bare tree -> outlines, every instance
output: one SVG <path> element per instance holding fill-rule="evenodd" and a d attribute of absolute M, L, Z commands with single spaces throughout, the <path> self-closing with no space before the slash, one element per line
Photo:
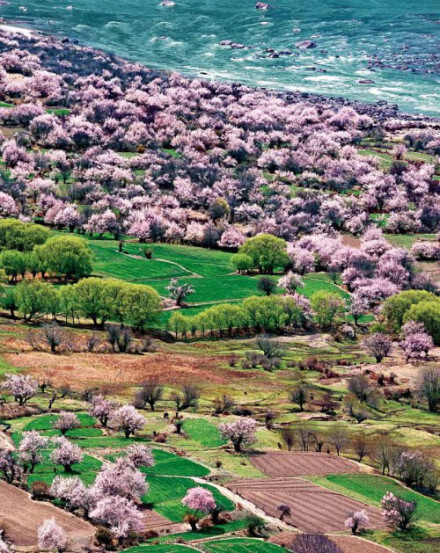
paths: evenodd
<path fill-rule="evenodd" d="M 65 384 L 61 386 L 59 390 L 60 394 L 60 397 L 63 399 L 70 396 L 72 392 L 69 384 Z"/>
<path fill-rule="evenodd" d="M 276 413 L 274 411 L 270 410 L 268 410 L 264 415 L 266 429 L 271 430 L 273 427 L 273 423 L 276 417 Z"/>
<path fill-rule="evenodd" d="M 95 334 L 90 334 L 92 335 L 88 335 L 86 342 L 86 351 L 90 353 L 91 352 L 95 351 L 96 347 L 97 348 L 101 341 L 99 337 Z"/>
<path fill-rule="evenodd" d="M 301 447 L 303 451 L 309 451 L 310 442 L 313 436 L 312 428 L 311 428 L 310 424 L 306 422 L 301 422 L 296 427 L 296 432 L 299 437 L 301 443 Z"/>
<path fill-rule="evenodd" d="M 283 442 L 286 446 L 289 452 L 290 451 L 291 451 L 295 442 L 295 433 L 296 435 L 294 428 L 290 427 L 283 427 L 280 431 L 280 436 Z"/>
<path fill-rule="evenodd" d="M 39 386 L 42 393 L 44 394 L 47 387 L 52 387 L 52 381 L 50 378 L 46 377 L 43 378 L 43 379 L 39 381 Z"/>
<path fill-rule="evenodd" d="M 300 384 L 291 391 L 290 396 L 290 401 L 296 404 L 300 407 L 300 411 L 303 411 L 305 403 L 307 403 L 309 395 L 307 389 L 303 384 Z"/>
<path fill-rule="evenodd" d="M 175 392 L 171 393 L 171 399 L 175 404 L 178 412 L 192 407 L 195 408 L 198 406 L 198 401 L 200 398 L 200 393 L 197 387 L 190 384 L 187 384 L 183 386 L 181 393 Z"/>
<path fill-rule="evenodd" d="M 278 504 L 277 511 L 280 513 L 279 518 L 282 522 L 285 518 L 286 517 L 290 517 L 291 515 L 291 510 L 290 506 L 284 504 L 280 504 L 279 506 Z"/>
<path fill-rule="evenodd" d="M 356 375 L 351 377 L 348 381 L 348 388 L 350 392 L 356 396 L 358 400 L 362 402 L 366 402 L 372 390 L 370 379 L 365 375 Z"/>
<path fill-rule="evenodd" d="M 57 398 L 58 397 L 56 391 L 53 391 L 48 403 L 48 409 L 51 410 L 55 401 Z"/>
<path fill-rule="evenodd" d="M 155 411 L 155 407 L 156 403 L 162 399 L 164 390 L 163 388 L 156 379 L 144 382 L 140 391 L 136 395 L 136 399 L 144 409 L 147 403 L 150 407 L 151 411 Z"/>
<path fill-rule="evenodd" d="M 348 442 L 348 434 L 346 429 L 341 426 L 334 426 L 328 435 L 328 439 L 329 443 L 335 447 L 338 457 L 343 449 L 344 449 Z"/>
<path fill-rule="evenodd" d="M 222 414 L 230 412 L 233 409 L 234 405 L 234 401 L 231 397 L 226 394 L 223 394 L 223 396 L 219 397 L 214 400 L 214 413 L 217 414 Z"/>
<path fill-rule="evenodd" d="M 58 348 L 63 340 L 63 334 L 59 327 L 56 323 L 51 323 L 53 324 L 48 324 L 43 326 L 42 332 L 42 336 L 43 342 L 47 344 L 50 348 L 51 353 L 56 353 Z"/>
<path fill-rule="evenodd" d="M 417 387 L 419 396 L 423 399 L 427 401 L 428 405 L 429 411 L 434 412 L 438 411 L 440 408 L 440 369 L 437 367 L 425 367 L 420 374 Z"/>
<path fill-rule="evenodd" d="M 394 464 L 399 452 L 395 445 L 391 442 L 389 438 L 384 436 L 375 440 L 375 446 L 372 455 L 374 459 L 378 464 L 381 470 L 383 475 L 387 474 L 389 475 L 392 467 Z"/>
<path fill-rule="evenodd" d="M 352 446 L 358 457 L 358 461 L 361 463 L 365 456 L 369 455 L 370 446 L 369 441 L 365 435 L 359 432 L 355 437 L 352 442 Z"/>
<path fill-rule="evenodd" d="M 342 553 L 342 550 L 332 541 L 326 536 L 322 534 L 300 534 L 295 540 L 291 548 L 292 553 Z"/>
<path fill-rule="evenodd" d="M 41 351 L 40 335 L 39 334 L 36 330 L 29 330 L 26 334 L 26 338 L 25 338 L 27 342 L 34 351 Z"/>

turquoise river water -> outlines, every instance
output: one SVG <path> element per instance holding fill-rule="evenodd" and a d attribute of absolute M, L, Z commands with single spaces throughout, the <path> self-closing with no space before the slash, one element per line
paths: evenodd
<path fill-rule="evenodd" d="M 9 4 L 0 1 L 0 16 L 7 20 L 57 35 L 64 35 L 158 69 L 177 71 L 189 76 L 239 81 L 251 85 L 270 88 L 299 90 L 372 102 L 382 100 L 399 104 L 401 110 L 440 115 L 440 0 L 273 0 L 269 10 L 255 10 L 255 0 L 173 0 L 175 5 L 163 6 L 160 0 L 10 0 Z M 301 50 L 294 45 L 303 40 L 314 40 L 316 48 Z M 239 49 L 218 45 L 223 39 L 243 44 L 245 48 Z M 276 52 L 288 50 L 293 54 L 272 58 L 265 48 L 273 48 Z"/>

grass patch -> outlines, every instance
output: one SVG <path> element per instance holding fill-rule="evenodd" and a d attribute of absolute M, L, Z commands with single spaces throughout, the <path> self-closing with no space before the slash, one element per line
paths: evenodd
<path fill-rule="evenodd" d="M 204 544 L 204 550 L 208 553 L 279 553 L 286 550 L 278 546 L 261 540 L 241 538 L 232 538 L 223 540 L 208 542 Z"/>
<path fill-rule="evenodd" d="M 392 479 L 387 477 L 375 475 L 361 474 L 348 474 L 346 475 L 330 475 L 326 477 L 318 477 L 310 479 L 314 482 L 322 486 L 355 498 L 374 506 L 380 507 L 380 502 L 383 496 L 389 491 L 402 498 L 408 501 L 417 501 L 417 512 L 420 519 L 430 523 L 440 524 L 440 503 L 430 498 L 415 492 L 401 485 Z"/>
<path fill-rule="evenodd" d="M 55 423 L 58 419 L 60 415 L 44 415 L 38 417 L 31 421 L 24 427 L 23 431 L 28 431 L 32 430 L 41 431 L 52 430 Z M 81 413 L 76 415 L 81 423 L 82 428 L 92 427 L 96 424 L 96 420 L 88 414 Z M 75 430 L 81 430 L 80 428 Z"/>
<path fill-rule="evenodd" d="M 100 469 L 102 465 L 101 461 L 89 455 L 84 455 L 83 460 L 78 464 L 73 465 L 71 473 L 67 473 L 60 465 L 56 465 L 51 461 L 50 456 L 51 451 L 47 450 L 44 455 L 45 458 L 43 463 L 37 465 L 33 473 L 28 476 L 28 486 L 31 486 L 34 481 L 43 481 L 50 485 L 55 477 L 59 475 L 66 477 L 73 476 L 79 476 L 85 484 L 90 485 L 94 482 L 97 473 Z"/>
<path fill-rule="evenodd" d="M 142 499 L 143 502 L 150 505 L 160 514 L 174 522 L 181 522 L 188 509 L 182 505 L 182 500 L 188 490 L 193 487 L 200 486 L 212 491 L 217 504 L 224 510 L 231 511 L 234 509 L 234 503 L 230 500 L 222 495 L 218 490 L 206 484 L 200 484 L 196 483 L 190 478 L 154 476 L 148 476 L 149 491 Z"/>
<path fill-rule="evenodd" d="M 196 442 L 205 447 L 210 448 L 216 448 L 228 443 L 221 436 L 217 426 L 207 420 L 201 419 L 189 419 L 184 422 L 183 428 L 185 432 L 191 440 Z"/>
<path fill-rule="evenodd" d="M 163 475 L 178 476 L 186 476 L 203 477 L 208 475 L 210 471 L 205 467 L 189 459 L 184 458 L 162 449 L 154 449 L 153 454 L 155 461 L 155 465 L 152 467 L 144 467 L 140 469 L 147 475 L 154 475 L 159 476 Z"/>
<path fill-rule="evenodd" d="M 146 553 L 150 552 L 157 553 L 178 553 L 182 551 L 195 551 L 194 549 L 188 546 L 176 544 L 159 544 L 161 545 L 143 546 L 139 546 L 130 548 L 126 550 L 125 549 L 125 553 L 141 553 L 146 552 Z"/>
<path fill-rule="evenodd" d="M 434 234 L 386 234 L 385 237 L 392 245 L 410 250 L 414 243 L 419 240 L 425 240 L 436 241 L 436 235 Z"/>

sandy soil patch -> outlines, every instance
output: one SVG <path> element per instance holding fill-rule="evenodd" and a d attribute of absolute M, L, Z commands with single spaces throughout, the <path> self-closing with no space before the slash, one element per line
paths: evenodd
<path fill-rule="evenodd" d="M 343 474 L 348 473 L 359 472 L 358 466 L 353 462 L 347 459 L 330 455 L 326 453 L 305 452 L 270 452 L 259 455 L 253 455 L 251 458 L 252 463 L 262 472 L 271 477 L 295 477 L 311 475 Z"/>
<path fill-rule="evenodd" d="M 231 482 L 226 486 L 245 499 L 252 502 L 271 516 L 275 517 L 280 516 L 276 508 L 281 504 L 288 505 L 291 509 L 291 515 L 283 520 L 304 532 L 338 532 L 345 531 L 344 522 L 349 512 L 365 509 L 368 514 L 370 522 L 368 528 L 385 527 L 380 510 L 373 507 L 366 506 L 360 502 L 323 488 L 299 478 L 268 478 L 255 480 L 239 480 Z"/>
<path fill-rule="evenodd" d="M 95 531 L 93 526 L 75 516 L 48 503 L 32 501 L 28 493 L 0 480 L 0 519 L 6 527 L 7 538 L 11 540 L 14 545 L 23 547 L 37 546 L 37 528 L 48 518 L 55 518 L 56 522 L 64 529 L 71 545 L 77 548 L 89 546 Z"/>

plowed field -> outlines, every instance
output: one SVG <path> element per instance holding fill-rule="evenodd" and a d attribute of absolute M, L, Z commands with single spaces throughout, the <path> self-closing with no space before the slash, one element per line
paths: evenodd
<path fill-rule="evenodd" d="M 333 532 L 345 530 L 344 522 L 349 512 L 363 509 L 367 511 L 370 521 L 368 528 L 384 527 L 384 523 L 379 509 L 367 506 L 357 501 L 298 478 L 269 478 L 254 480 L 239 480 L 230 482 L 227 487 L 265 511 L 268 515 L 276 517 L 280 514 L 276 508 L 281 504 L 288 505 L 291 509 L 291 515 L 283 520 L 302 531 L 309 532 Z"/>
<path fill-rule="evenodd" d="M 253 464 L 263 473 L 271 477 L 294 477 L 312 475 L 317 475 L 340 474 L 358 472 L 358 466 L 353 462 L 341 457 L 337 457 L 326 453 L 304 452 L 271 452 L 260 455 L 253 455 L 251 458 Z"/>
<path fill-rule="evenodd" d="M 16 546 L 27 547 L 37 545 L 37 532 L 40 525 L 48 518 L 55 518 L 56 522 L 65 530 L 70 544 L 75 545 L 89 546 L 95 531 L 93 526 L 75 516 L 47 503 L 32 501 L 29 494 L 0 480 L 0 518 L 6 529 L 6 535 Z"/>

